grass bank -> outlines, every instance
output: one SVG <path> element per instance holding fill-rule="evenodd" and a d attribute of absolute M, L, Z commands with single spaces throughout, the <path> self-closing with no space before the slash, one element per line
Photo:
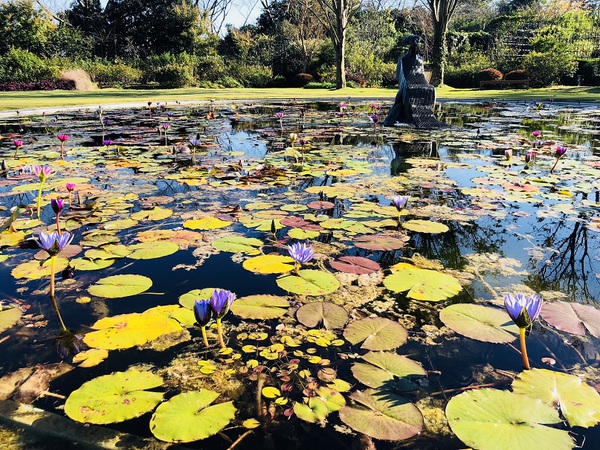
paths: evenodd
<path fill-rule="evenodd" d="M 368 88 L 335 90 L 321 89 L 283 88 L 247 89 L 212 89 L 186 88 L 181 89 L 128 90 L 122 89 L 104 89 L 92 91 L 44 91 L 22 92 L 0 92 L 0 110 L 6 111 L 15 110 L 25 110 L 37 108 L 58 108 L 69 106 L 103 105 L 144 103 L 150 101 L 173 102 L 178 101 L 235 100 L 330 98 L 335 99 L 356 98 L 393 99 L 396 93 L 395 88 Z M 557 101 L 590 102 L 600 102 L 600 87 L 573 87 L 559 86 L 550 88 L 534 89 L 456 89 L 445 86 L 437 90 L 438 99 L 466 99 L 527 100 L 546 101 L 552 97 Z"/>

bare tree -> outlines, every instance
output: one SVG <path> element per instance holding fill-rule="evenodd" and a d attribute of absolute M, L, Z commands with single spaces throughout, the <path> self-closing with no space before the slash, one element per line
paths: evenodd
<path fill-rule="evenodd" d="M 345 61 L 346 39 L 347 30 L 350 20 L 361 5 L 361 0 L 315 0 L 321 7 L 319 11 L 312 10 L 316 15 L 317 19 L 323 24 L 331 38 L 336 54 L 336 86 L 338 89 L 346 87 Z"/>
<path fill-rule="evenodd" d="M 210 23 L 211 33 L 219 34 L 230 11 L 234 0 L 194 0 L 194 6 L 199 9 L 202 17 Z"/>
<path fill-rule="evenodd" d="M 447 39 L 448 25 L 457 7 L 461 0 L 424 0 L 426 7 L 431 11 L 434 32 L 432 54 L 432 74 L 431 83 L 435 86 L 442 85 L 444 80 L 444 73 L 448 50 L 447 49 Z"/>

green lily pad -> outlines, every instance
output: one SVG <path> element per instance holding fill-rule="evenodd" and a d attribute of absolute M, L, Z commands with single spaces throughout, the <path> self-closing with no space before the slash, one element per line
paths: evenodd
<path fill-rule="evenodd" d="M 361 348 L 368 350 L 392 350 L 404 344 L 407 340 L 408 334 L 405 328 L 397 322 L 391 320 L 386 318 L 377 317 L 375 318 L 367 318 L 352 322 L 345 329 L 343 334 L 346 340 L 353 344 L 357 344 L 362 342 Z"/>
<path fill-rule="evenodd" d="M 229 226 L 232 222 L 222 220 L 218 218 L 214 217 L 204 217 L 206 218 L 198 219 L 188 220 L 183 223 L 183 227 L 194 230 L 210 230 L 222 228 Z"/>
<path fill-rule="evenodd" d="M 393 273 L 384 279 L 384 285 L 392 291 L 398 293 L 408 291 L 407 296 L 414 299 L 428 301 L 440 301 L 452 297 L 460 292 L 463 289 L 457 279 L 449 275 L 434 270 L 422 269 L 407 263 L 399 263 L 391 267 Z"/>
<path fill-rule="evenodd" d="M 188 292 L 184 294 L 179 297 L 179 303 L 186 308 L 193 309 L 196 300 L 203 300 L 210 299 L 212 295 L 216 288 L 205 288 L 203 289 L 195 289 Z"/>
<path fill-rule="evenodd" d="M 296 313 L 296 316 L 299 322 L 310 328 L 314 328 L 321 322 L 326 329 L 332 329 L 341 328 L 348 322 L 348 312 L 342 307 L 330 302 L 312 302 L 304 305 L 299 308 Z"/>
<path fill-rule="evenodd" d="M 221 394 L 205 389 L 178 394 L 159 406 L 154 413 L 150 422 L 150 429 L 154 436 L 163 441 L 170 442 L 191 442 L 207 438 L 221 431 L 235 417 L 236 409 L 231 401 L 209 406 Z"/>
<path fill-rule="evenodd" d="M 143 345 L 163 335 L 182 331 L 183 329 L 177 321 L 158 311 L 153 311 L 154 308 L 141 313 L 132 313 L 103 318 L 98 320 L 92 327 L 95 331 L 87 333 L 84 337 L 84 342 L 90 347 L 110 350 L 131 348 L 137 346 Z"/>
<path fill-rule="evenodd" d="M 173 254 L 179 250 L 179 246 L 173 242 L 165 241 L 141 243 L 127 247 L 133 252 L 128 255 L 129 258 L 139 260 L 154 259 L 164 257 Z"/>
<path fill-rule="evenodd" d="M 339 410 L 346 405 L 346 401 L 343 395 L 338 391 L 329 387 L 322 386 L 317 389 L 317 396 L 325 403 L 327 408 L 329 412 L 334 412 Z"/>
<path fill-rule="evenodd" d="M 256 255 L 260 254 L 259 248 L 264 244 L 261 240 L 254 238 L 249 238 L 241 236 L 226 236 L 215 240 L 211 244 L 212 247 L 218 250 L 227 252 L 248 254 L 249 255 Z"/>
<path fill-rule="evenodd" d="M 567 431 L 553 428 L 542 425 L 560 423 L 560 418 L 556 410 L 539 400 L 507 391 L 491 389 L 479 389 L 465 392 L 451 399 L 446 408 L 446 415 L 453 432 L 467 445 L 476 449 L 493 450 L 518 449 L 530 449 L 537 448 L 549 450 L 562 450 L 572 449 L 575 444 Z"/>
<path fill-rule="evenodd" d="M 68 264 L 76 270 L 81 271 L 87 271 L 100 270 L 108 267 L 115 263 L 115 259 L 100 259 L 92 260 L 85 258 L 77 258 L 70 261 Z"/>
<path fill-rule="evenodd" d="M 152 285 L 152 280 L 144 276 L 129 274 L 124 275 L 116 275 L 103 278 L 97 281 L 98 282 L 88 288 L 88 292 L 92 295 L 99 297 L 110 298 L 119 298 L 137 295 L 149 289 Z"/>
<path fill-rule="evenodd" d="M 326 403 L 318 397 L 309 397 L 306 403 L 294 403 L 293 410 L 297 417 L 310 423 L 324 423 L 329 412 L 329 410 Z"/>
<path fill-rule="evenodd" d="M 288 236 L 294 239 L 300 240 L 304 240 L 313 239 L 319 236 L 321 232 L 314 230 L 307 230 L 300 228 L 293 228 L 288 231 Z"/>
<path fill-rule="evenodd" d="M 390 383 L 398 378 L 403 378 L 411 376 L 425 376 L 426 372 L 420 364 L 404 356 L 389 352 L 370 352 L 363 356 L 365 363 L 355 363 L 352 367 L 352 372 L 355 378 L 362 383 L 372 388 L 378 388 L 387 387 Z M 405 383 L 395 383 L 395 385 L 400 384 L 410 390 L 414 389 L 415 385 L 407 380 Z"/>
<path fill-rule="evenodd" d="M 289 272 L 294 268 L 293 264 L 294 260 L 290 256 L 276 255 L 263 255 L 251 258 L 243 262 L 243 267 L 247 270 L 255 273 L 266 274 L 276 274 Z"/>
<path fill-rule="evenodd" d="M 72 419 L 79 422 L 98 424 L 107 424 L 121 422 L 138 417 L 152 410 L 163 399 L 163 393 L 146 391 L 160 386 L 164 383 L 161 377 L 147 371 L 131 370 L 124 372 L 118 372 L 108 375 L 101 376 L 85 383 L 81 387 L 70 394 L 65 403 L 65 413 Z"/>
<path fill-rule="evenodd" d="M 403 228 L 413 231 L 423 233 L 435 234 L 444 233 L 449 231 L 449 227 L 444 224 L 427 220 L 420 220 L 416 219 L 414 220 L 410 220 L 402 223 Z"/>
<path fill-rule="evenodd" d="M 289 307 L 289 302 L 286 298 L 272 295 L 253 295 L 251 296 L 243 297 L 236 300 L 231 307 L 231 311 L 236 315 L 246 319 L 252 319 L 265 320 L 279 318 L 286 314 Z"/>
<path fill-rule="evenodd" d="M 335 276 L 329 272 L 318 270 L 306 269 L 304 270 L 299 270 L 297 275 L 290 274 L 279 277 L 276 281 L 278 286 L 287 291 L 297 294 L 314 296 L 325 295 L 335 291 L 340 287 L 339 282 Z"/>
<path fill-rule="evenodd" d="M 592 427 L 600 421 L 600 394 L 592 387 L 576 376 L 544 369 L 533 369 L 522 372 L 512 383 L 513 392 L 541 400 L 549 406 L 558 406 L 562 415 L 566 418 L 570 426 Z"/>
<path fill-rule="evenodd" d="M 443 309 L 440 313 L 440 318 L 445 325 L 456 332 L 464 336 L 484 342 L 501 343 L 506 343 L 514 341 L 518 337 L 519 329 L 504 310 L 475 304 L 454 304 Z"/>
<path fill-rule="evenodd" d="M 9 307 L 0 307 L 0 333 L 10 328 L 15 324 L 16 324 L 21 317 L 22 313 L 21 309 L 15 306 Z"/>
<path fill-rule="evenodd" d="M 172 210 L 159 207 L 155 206 L 152 210 L 144 210 L 131 214 L 131 218 L 135 220 L 147 220 L 156 221 L 165 219 L 169 217 L 173 214 Z"/>
<path fill-rule="evenodd" d="M 340 419 L 351 428 L 356 431 L 377 439 L 392 441 L 397 441 L 407 439 L 420 433 L 423 427 L 423 417 L 418 408 L 405 398 L 392 392 L 369 389 L 365 391 L 357 391 L 351 394 L 350 398 L 356 402 L 352 405 L 342 408 L 339 412 Z"/>

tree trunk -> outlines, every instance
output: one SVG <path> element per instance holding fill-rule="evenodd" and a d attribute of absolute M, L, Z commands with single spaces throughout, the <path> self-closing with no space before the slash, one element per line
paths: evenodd
<path fill-rule="evenodd" d="M 336 88 L 341 89 L 346 88 L 346 81 L 345 58 L 345 31 L 339 43 L 338 41 L 336 44 Z"/>
<path fill-rule="evenodd" d="M 431 84 L 437 87 L 444 84 L 444 75 L 447 56 L 447 44 L 446 39 L 447 31 L 447 27 L 446 23 L 439 22 L 434 24 L 434 34 L 432 54 L 432 71 Z"/>

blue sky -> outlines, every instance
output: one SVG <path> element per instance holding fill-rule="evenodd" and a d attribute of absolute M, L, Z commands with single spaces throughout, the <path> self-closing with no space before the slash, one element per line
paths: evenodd
<path fill-rule="evenodd" d="M 225 22 L 238 27 L 242 26 L 246 17 L 249 17 L 248 23 L 253 23 L 258 16 L 260 15 L 261 9 L 260 1 L 256 0 L 245 1 L 243 0 L 234 0 L 229 14 Z M 66 9 L 69 5 L 73 3 L 73 0 L 40 0 L 41 3 L 49 9 L 54 12 Z M 102 4 L 106 4 L 106 0 L 102 0 Z"/>

